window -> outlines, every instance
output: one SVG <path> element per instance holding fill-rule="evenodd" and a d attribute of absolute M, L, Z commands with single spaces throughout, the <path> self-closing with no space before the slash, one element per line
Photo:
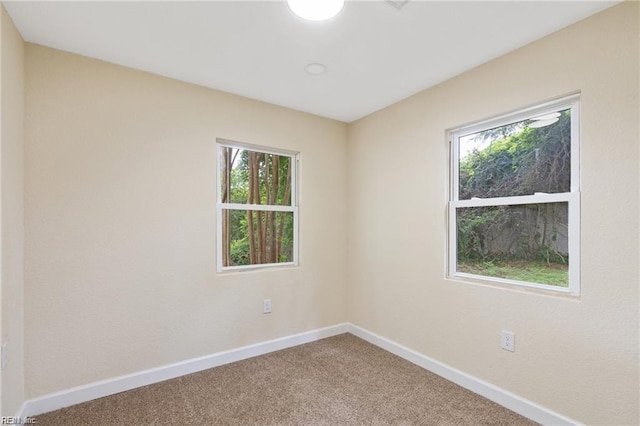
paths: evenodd
<path fill-rule="evenodd" d="M 579 103 L 576 95 L 490 120 L 451 130 L 451 182 L 449 212 L 449 277 L 480 280 L 540 288 L 579 295 L 579 203 Z"/>
<path fill-rule="evenodd" d="M 217 152 L 218 158 L 217 243 L 217 259 L 218 271 L 281 265 L 297 265 L 298 227 L 298 212 L 296 194 L 297 153 L 219 140 Z"/>

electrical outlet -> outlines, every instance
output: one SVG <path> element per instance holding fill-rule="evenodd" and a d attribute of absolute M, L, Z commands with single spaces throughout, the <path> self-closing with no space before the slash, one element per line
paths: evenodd
<path fill-rule="evenodd" d="M 503 330 L 501 334 L 501 348 L 509 351 L 514 352 L 515 350 L 515 334 L 511 332 Z"/>
<path fill-rule="evenodd" d="M 8 358 L 8 343 L 5 342 L 1 347 L 0 352 L 1 364 L 1 368 L 4 370 L 7 364 Z"/>
<path fill-rule="evenodd" d="M 263 313 L 271 313 L 271 308 L 272 310 L 271 303 L 271 299 L 264 299 L 263 304 Z"/>

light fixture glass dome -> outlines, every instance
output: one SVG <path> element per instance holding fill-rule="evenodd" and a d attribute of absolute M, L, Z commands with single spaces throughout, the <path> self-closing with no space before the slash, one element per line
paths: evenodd
<path fill-rule="evenodd" d="M 297 15 L 304 19 L 314 21 L 320 21 L 332 18 L 338 14 L 344 7 L 344 0 L 287 0 L 289 8 Z"/>
<path fill-rule="evenodd" d="M 315 75 L 320 75 L 326 73 L 327 69 L 327 68 L 324 64 L 318 63 L 311 63 L 305 66 L 305 70 L 308 74 Z"/>

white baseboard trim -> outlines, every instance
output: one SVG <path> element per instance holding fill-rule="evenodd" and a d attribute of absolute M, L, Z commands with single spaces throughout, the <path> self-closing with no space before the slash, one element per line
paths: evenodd
<path fill-rule="evenodd" d="M 429 371 L 488 399 L 538 423 L 545 425 L 581 425 L 581 423 L 546 408 L 499 387 L 463 372 L 383 337 L 349 323 L 348 332 Z"/>
<path fill-rule="evenodd" d="M 23 418 L 40 414 L 103 397 L 230 363 L 311 342 L 348 332 L 404 359 L 530 419 L 544 425 L 582 425 L 576 421 L 539 405 L 535 403 L 438 361 L 362 328 L 349 323 L 337 325 L 301 333 L 213 354 L 131 374 L 88 384 L 25 401 L 17 416 Z"/>
<path fill-rule="evenodd" d="M 23 402 L 18 412 L 15 416 L 17 418 L 21 420 L 22 420 L 23 423 L 25 423 L 24 420 L 25 419 L 28 417 L 26 413 L 27 407 L 27 403 L 25 402 Z"/>
<path fill-rule="evenodd" d="M 311 342 L 336 335 L 345 333 L 349 331 L 349 324 L 344 323 L 337 325 L 301 333 L 209 355 L 135 373 L 96 382 L 47 395 L 26 401 L 22 407 L 20 417 L 33 416 L 110 395 L 193 373 L 226 364 Z"/>

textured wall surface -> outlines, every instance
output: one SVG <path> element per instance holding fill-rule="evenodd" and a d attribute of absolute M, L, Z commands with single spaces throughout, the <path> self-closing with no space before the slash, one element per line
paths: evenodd
<path fill-rule="evenodd" d="M 0 4 L 0 50 L 1 54 L 0 85 L 1 104 L 0 108 L 1 184 L 0 196 L 1 200 L 1 276 L 2 280 L 1 293 L 1 311 L 2 315 L 1 342 L 8 344 L 8 360 L 6 366 L 2 371 L 2 394 L 1 415 L 12 416 L 18 412 L 24 399 L 24 330 L 23 299 L 24 277 L 23 268 L 24 246 L 24 204 L 23 200 L 24 184 L 23 174 L 24 168 L 24 43 L 4 7 Z"/>
<path fill-rule="evenodd" d="M 26 296 L 27 397 L 32 398 L 71 387 L 326 326 L 346 321 L 346 125 L 341 123 L 27 43 L 26 50 Z M 216 138 L 300 151 L 300 267 L 237 273 L 216 274 L 215 161 Z M 272 298 L 273 313 L 262 314 L 262 299 Z"/>
<path fill-rule="evenodd" d="M 639 85 L 638 2 L 626 2 L 349 125 L 349 321 L 555 411 L 588 424 L 639 424 L 638 243 Z M 446 219 L 449 157 L 446 130 L 550 99 L 581 90 L 582 295 L 577 299 L 531 291 L 446 280 Z M 500 349 L 500 330 L 516 332 L 516 350 L 514 354 Z"/>
<path fill-rule="evenodd" d="M 303 331 L 349 321 L 569 417 L 590 424 L 639 424 L 638 342 L 639 129 L 638 2 L 626 2 L 349 125 L 34 45 L 26 44 L 25 201 L 25 365 L 27 398 Z M 582 291 L 578 298 L 445 279 L 448 154 L 445 130 L 577 91 L 581 91 Z M 301 267 L 217 275 L 215 265 L 215 141 L 217 137 L 301 152 L 300 213 Z M 3 337 L 6 323 L 5 295 L 4 89 L 3 83 Z M 516 333 L 516 353 L 508 353 L 498 346 L 502 328 Z M 262 315 L 262 298 L 273 299 L 273 314 Z"/>

